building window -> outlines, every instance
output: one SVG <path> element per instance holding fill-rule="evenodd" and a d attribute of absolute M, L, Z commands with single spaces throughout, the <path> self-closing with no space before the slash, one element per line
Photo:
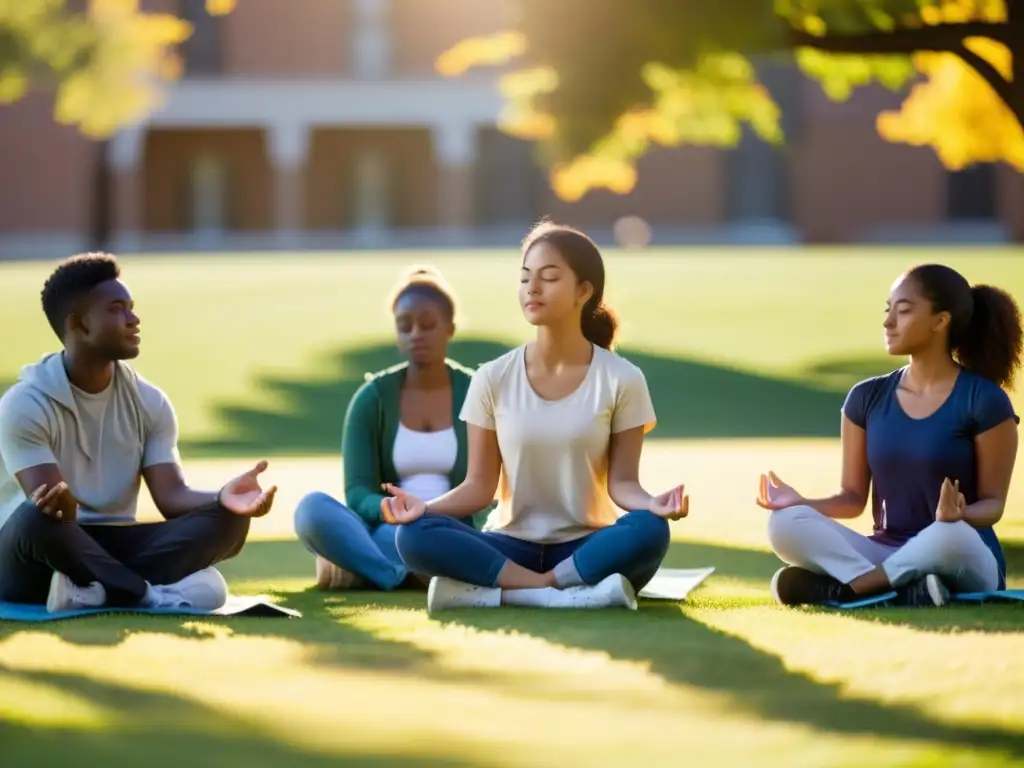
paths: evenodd
<path fill-rule="evenodd" d="M 229 228 L 228 211 L 229 194 L 227 169 L 223 157 L 210 151 L 197 155 L 190 168 L 188 183 L 188 198 L 186 212 L 188 230 L 195 232 L 208 234 L 223 232 Z"/>
<path fill-rule="evenodd" d="M 736 147 L 727 151 L 727 193 L 726 204 L 728 220 L 737 223 L 771 223 L 786 222 L 790 221 L 789 200 L 789 157 L 785 150 L 766 143 L 745 126 L 742 139 Z"/>
<path fill-rule="evenodd" d="M 391 173 L 386 154 L 380 150 L 362 150 L 355 157 L 353 180 L 353 225 L 361 230 L 378 231 L 389 229 L 393 224 Z"/>
<path fill-rule="evenodd" d="M 757 137 L 749 126 L 744 125 L 742 137 L 738 145 L 727 153 L 727 210 L 729 220 L 735 222 L 791 222 L 791 148 L 800 141 L 802 98 L 802 74 L 791 60 L 778 62 L 755 58 L 754 63 L 759 79 L 768 89 L 782 112 L 781 126 L 786 140 L 781 147 L 774 146 Z"/>
<path fill-rule="evenodd" d="M 222 18 L 213 16 L 206 11 L 206 0 L 180 0 L 179 16 L 192 25 L 192 35 L 180 45 L 180 49 L 186 76 L 215 75 L 221 73 L 223 66 Z"/>
<path fill-rule="evenodd" d="M 534 158 L 535 144 L 508 135 L 493 127 L 483 127 L 477 133 L 478 160 L 473 164 L 474 184 L 474 222 L 483 226 L 521 227 L 523 222 L 535 221 L 540 217 L 549 189 L 546 172 Z"/>
<path fill-rule="evenodd" d="M 947 173 L 947 218 L 952 221 L 991 221 L 997 218 L 996 181 L 996 167 L 993 163 L 975 165 L 963 170 Z"/>

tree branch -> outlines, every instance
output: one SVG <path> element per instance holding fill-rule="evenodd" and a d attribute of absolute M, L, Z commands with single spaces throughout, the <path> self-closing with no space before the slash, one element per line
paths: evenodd
<path fill-rule="evenodd" d="M 987 60 L 962 44 L 954 53 L 979 74 L 1010 109 L 1016 117 L 1019 123 L 1024 127 L 1024 84 L 1013 83 L 1005 79 L 997 69 Z"/>
<path fill-rule="evenodd" d="M 964 39 L 970 37 L 984 37 L 1006 43 L 1009 37 L 1007 25 L 1001 23 L 968 22 L 945 24 L 915 28 L 901 28 L 888 32 L 880 30 L 866 33 L 849 35 L 835 34 L 817 36 L 795 29 L 791 33 L 790 42 L 793 47 L 811 47 L 825 52 L 861 54 L 909 54 L 921 51 L 959 52 Z"/>

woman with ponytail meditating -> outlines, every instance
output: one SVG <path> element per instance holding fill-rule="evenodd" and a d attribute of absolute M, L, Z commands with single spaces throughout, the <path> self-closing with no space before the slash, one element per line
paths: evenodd
<path fill-rule="evenodd" d="M 468 424 L 468 469 L 464 482 L 428 503 L 389 483 L 381 506 L 384 520 L 399 525 L 397 548 L 408 570 L 432 576 L 428 593 L 428 610 L 509 605 L 563 608 L 636 607 L 636 593 L 654 576 L 669 547 L 669 521 L 687 516 L 688 500 L 681 485 L 654 497 L 638 483 L 638 469 L 644 437 L 656 420 L 645 377 L 638 368 L 610 350 L 616 330 L 616 319 L 602 301 L 605 284 L 604 263 L 597 247 L 583 232 L 544 222 L 524 239 L 519 298 L 526 319 L 537 328 L 537 339 L 481 366 L 473 376 L 460 417 Z M 496 498 L 500 501 L 481 532 L 460 522 Z"/>
<path fill-rule="evenodd" d="M 789 566 L 777 571 L 771 586 L 777 602 L 786 605 L 850 602 L 895 590 L 898 605 L 943 605 L 954 592 L 983 592 L 1005 588 L 1005 559 L 993 528 L 1003 515 L 1017 451 L 1019 422 L 1004 388 L 1011 386 L 1021 358 L 1022 332 L 1018 306 L 1006 292 L 988 285 L 970 286 L 966 279 L 949 267 L 931 264 L 914 268 L 895 281 L 885 309 L 884 326 L 887 352 L 909 357 L 909 365 L 888 374 L 860 382 L 848 394 L 842 412 L 842 472 L 840 493 L 822 499 L 807 499 L 770 473 L 762 477 L 759 504 L 769 510 L 768 537 L 774 552 Z M 874 520 L 874 532 L 867 538 L 838 522 L 861 515 L 870 497 Z"/>

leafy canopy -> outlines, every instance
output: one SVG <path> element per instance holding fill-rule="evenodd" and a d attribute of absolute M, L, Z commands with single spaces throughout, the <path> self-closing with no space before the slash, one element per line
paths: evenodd
<path fill-rule="evenodd" d="M 636 161 L 655 145 L 735 146 L 745 126 L 766 142 L 783 143 L 780 108 L 758 76 L 755 62 L 793 57 L 802 72 L 818 81 L 828 97 L 842 102 L 857 88 L 876 83 L 896 92 L 923 75 L 898 111 L 879 114 L 876 129 L 887 141 L 932 147 L 947 166 L 956 169 L 977 162 L 1006 161 L 1024 171 L 1024 62 L 1014 80 L 1010 40 L 1024 46 L 1024 34 L 1011 35 L 1006 0 L 619 0 L 522 0 L 515 29 L 460 42 L 437 58 L 437 70 L 454 77 L 474 67 L 516 65 L 500 79 L 506 106 L 500 125 L 511 135 L 539 142 L 556 194 L 573 201 L 597 186 L 625 194 L 636 184 Z M 1014 18 L 1018 32 L 1024 21 Z"/>
<path fill-rule="evenodd" d="M 801 71 L 818 81 L 830 99 L 847 100 L 855 89 L 875 82 L 896 91 L 918 78 L 899 110 L 879 114 L 876 128 L 887 141 L 932 147 L 945 165 L 956 170 L 975 162 L 1005 161 L 1024 170 L 1024 2 L 1003 0 L 589 0 L 520 0 L 516 27 L 498 34 L 465 40 L 439 55 L 437 69 L 454 77 L 473 67 L 517 65 L 500 79 L 506 106 L 500 125 L 509 133 L 538 142 L 559 196 L 571 201 L 600 186 L 625 194 L 636 184 L 636 161 L 655 145 L 734 146 L 746 126 L 766 142 L 783 143 L 780 107 L 758 76 L 757 62 L 793 56 Z M 35 88 L 55 91 L 55 118 L 99 139 L 139 120 L 159 105 L 166 85 L 181 75 L 178 47 L 191 34 L 190 24 L 172 15 L 140 11 L 138 0 L 0 0 L 0 104 L 14 102 Z M 231 12 L 238 0 L 206 0 L 207 11 L 216 16 Z"/>
<path fill-rule="evenodd" d="M 35 88 L 55 91 L 55 118 L 62 124 L 74 125 L 90 138 L 103 138 L 140 119 L 159 106 L 165 85 L 180 76 L 181 64 L 176 47 L 191 34 L 190 24 L 170 14 L 141 12 L 137 0 L 89 0 L 72 4 L 64 0 L 0 0 L 0 104 L 16 102 Z M 216 15 L 231 12 L 237 0 L 206 0 L 207 11 Z"/>

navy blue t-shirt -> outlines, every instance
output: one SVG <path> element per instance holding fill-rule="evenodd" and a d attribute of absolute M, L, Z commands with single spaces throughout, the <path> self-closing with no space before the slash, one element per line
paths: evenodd
<path fill-rule="evenodd" d="M 969 506 L 978 500 L 977 462 L 974 438 L 1008 419 L 1017 419 L 1010 399 L 998 385 L 965 369 L 961 369 L 951 393 L 935 413 L 925 419 L 913 419 L 906 414 L 897 398 L 897 390 L 904 368 L 889 374 L 861 381 L 850 390 L 842 410 L 852 423 L 866 430 L 867 458 L 872 477 L 873 539 L 889 546 L 900 546 L 935 521 L 935 515 L 943 479 L 959 480 L 959 488 Z M 1005 583 L 1005 559 L 994 530 L 988 527 L 977 529 L 986 545 L 992 550 L 999 564 L 1001 589 Z"/>

